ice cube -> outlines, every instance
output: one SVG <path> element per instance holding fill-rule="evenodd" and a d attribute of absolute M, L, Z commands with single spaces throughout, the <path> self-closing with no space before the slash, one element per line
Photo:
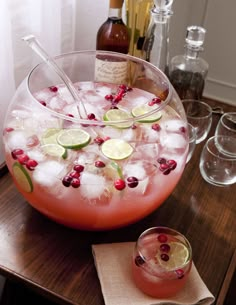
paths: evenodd
<path fill-rule="evenodd" d="M 101 131 L 103 132 L 103 137 L 117 138 L 119 139 L 121 138 L 122 130 L 122 129 L 115 128 L 110 126 L 108 126 L 104 127 Z"/>
<path fill-rule="evenodd" d="M 63 109 L 67 104 L 63 99 L 58 96 L 55 96 L 53 97 L 49 100 L 47 104 L 49 108 L 51 108 L 53 110 L 59 111 Z"/>
<path fill-rule="evenodd" d="M 80 82 L 78 85 L 79 89 L 88 90 L 94 90 L 94 83 L 89 81 L 85 82 Z"/>
<path fill-rule="evenodd" d="M 94 173 L 83 172 L 81 176 L 81 184 L 80 188 L 82 196 L 89 199 L 93 199 L 98 198 L 105 192 L 106 186 L 106 181 L 104 177 L 100 175 L 92 174 Z"/>
<path fill-rule="evenodd" d="M 144 167 L 144 165 L 142 161 L 137 161 L 134 163 L 128 163 L 124 166 L 123 171 L 124 175 L 128 177 L 131 176 L 133 176 L 140 180 L 142 180 L 147 177 L 146 171 Z"/>
<path fill-rule="evenodd" d="M 18 109 L 14 109 L 16 110 L 13 110 L 11 114 L 13 115 L 11 116 L 15 116 L 14 117 L 23 119 L 28 118 L 31 116 L 31 111 L 29 111 L 21 109 L 22 110 Z"/>
<path fill-rule="evenodd" d="M 36 149 L 28 151 L 28 155 L 30 159 L 33 159 L 37 161 L 37 162 L 41 162 L 45 160 L 46 157 L 45 154 L 44 154 L 40 151 Z"/>
<path fill-rule="evenodd" d="M 59 182 L 60 184 L 60 177 L 64 174 L 66 173 L 66 169 L 65 164 L 52 160 L 51 160 L 40 163 L 39 163 L 33 172 L 33 179 L 40 184 L 46 187 L 51 187 L 55 184 Z"/>
<path fill-rule="evenodd" d="M 61 99 L 63 99 L 68 104 L 74 103 L 74 99 L 69 91 L 67 87 L 63 86 L 59 86 L 58 89 L 58 93 Z"/>
<path fill-rule="evenodd" d="M 137 146 L 136 147 L 136 152 L 137 158 L 141 158 L 143 160 L 147 160 L 151 161 L 151 160 L 155 161 L 155 159 L 158 155 L 159 151 L 159 147 L 157 143 L 150 143 L 146 144 L 144 143 Z"/>
<path fill-rule="evenodd" d="M 160 121 L 160 123 L 161 127 L 165 129 L 166 131 L 170 132 L 174 132 L 179 133 L 181 129 L 181 127 L 185 127 L 186 129 L 186 124 L 183 123 L 183 121 L 176 119 L 172 120 Z"/>
<path fill-rule="evenodd" d="M 157 142 L 155 143 L 159 142 L 160 134 L 161 131 L 153 130 L 149 123 L 147 126 L 143 126 L 143 128 L 142 129 L 144 142 L 148 142 L 150 143 Z"/>
<path fill-rule="evenodd" d="M 7 144 L 11 151 L 12 150 L 17 148 L 26 149 L 27 147 L 28 138 L 29 134 L 25 131 L 21 130 L 16 130 L 8 134 Z"/>
<path fill-rule="evenodd" d="M 96 87 L 96 91 L 101 97 L 105 97 L 107 95 L 111 94 L 112 91 L 110 87 L 104 86 L 98 86 Z"/>
<path fill-rule="evenodd" d="M 168 149 L 184 149 L 186 147 L 187 143 L 186 144 L 186 139 L 184 139 L 183 135 L 179 134 L 174 134 L 168 133 L 170 134 L 164 134 L 160 137 L 160 141 L 162 146 Z"/>

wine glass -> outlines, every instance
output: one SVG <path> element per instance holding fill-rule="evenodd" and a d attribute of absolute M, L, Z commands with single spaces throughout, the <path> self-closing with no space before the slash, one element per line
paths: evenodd
<path fill-rule="evenodd" d="M 227 136 L 231 137 L 236 138 L 236 112 L 229 112 L 222 115 L 218 123 L 216 128 L 215 133 L 216 136 L 220 135 Z M 231 156 L 235 156 L 236 148 L 236 146 L 234 148 L 233 145 L 236 145 L 235 142 L 233 141 L 230 146 L 222 148 L 223 149 L 225 154 Z"/>
<path fill-rule="evenodd" d="M 187 100 L 182 100 L 183 105 L 185 110 L 188 122 L 194 126 L 196 130 L 196 144 L 197 144 L 205 140 L 210 130 L 212 122 L 212 110 L 210 106 L 204 102 L 198 100 L 186 99 Z"/>
<path fill-rule="evenodd" d="M 200 171 L 203 178 L 209 183 L 216 186 L 225 186 L 230 185 L 236 183 L 236 137 L 222 136 L 218 136 L 214 136 L 208 139 L 202 151 L 200 159 Z M 225 154 L 225 151 L 230 151 L 231 155 Z"/>

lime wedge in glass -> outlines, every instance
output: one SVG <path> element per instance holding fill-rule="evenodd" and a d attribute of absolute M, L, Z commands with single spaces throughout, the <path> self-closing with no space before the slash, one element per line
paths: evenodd
<path fill-rule="evenodd" d="M 67 155 L 67 149 L 62 146 L 58 144 L 44 144 L 46 145 L 42 145 L 41 148 L 45 154 L 56 157 L 63 157 L 61 158 L 66 159 Z"/>
<path fill-rule="evenodd" d="M 143 104 L 145 105 L 140 105 L 133 108 L 131 112 L 134 117 L 136 117 L 147 114 L 148 113 L 153 110 L 158 108 L 158 106 L 150 106 L 147 104 Z M 162 114 L 161 111 L 157 111 L 156 113 L 152 114 L 151 115 L 137 121 L 141 122 L 148 123 L 149 123 L 157 121 L 161 118 Z"/>
<path fill-rule="evenodd" d="M 12 169 L 13 175 L 17 183 L 23 191 L 29 193 L 33 191 L 33 186 L 32 181 L 30 177 L 30 176 L 27 171 L 20 163 L 16 162 L 13 165 Z"/>
<path fill-rule="evenodd" d="M 186 246 L 183 244 L 179 242 L 169 242 L 170 250 L 168 254 L 169 258 L 169 260 L 165 261 L 161 259 L 160 254 L 161 253 L 157 253 L 156 258 L 161 266 L 162 267 L 167 271 L 174 270 L 175 270 L 184 266 L 188 260 L 189 258 L 189 252 Z"/>
<path fill-rule="evenodd" d="M 119 139 L 109 139 L 102 144 L 101 149 L 102 153 L 108 158 L 114 160 L 122 160 L 127 158 L 131 155 L 133 151 L 133 147 L 130 144 L 123 140 Z"/>
<path fill-rule="evenodd" d="M 64 148 L 79 149 L 80 149 L 88 145 L 91 139 L 89 134 L 85 131 L 81 129 L 64 129 L 58 134 L 57 139 L 58 144 L 64 147 Z"/>
<path fill-rule="evenodd" d="M 106 121 L 121 121 L 131 119 L 133 118 L 130 113 L 126 112 L 126 111 L 119 109 L 110 109 L 105 113 L 103 118 L 105 122 Z M 114 127 L 123 129 L 124 128 L 128 128 L 132 126 L 133 124 L 132 120 L 127 122 L 123 123 L 118 123 L 114 125 L 112 124 Z"/>

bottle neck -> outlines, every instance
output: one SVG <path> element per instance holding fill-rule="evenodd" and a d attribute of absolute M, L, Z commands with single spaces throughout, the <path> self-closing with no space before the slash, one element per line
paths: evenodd
<path fill-rule="evenodd" d="M 203 50 L 202 47 L 194 47 L 190 45 L 187 44 L 185 47 L 185 56 L 188 58 L 195 59 L 199 57 L 199 53 Z"/>
<path fill-rule="evenodd" d="M 122 8 L 111 8 L 110 6 L 108 16 L 109 18 L 113 18 L 122 19 Z"/>

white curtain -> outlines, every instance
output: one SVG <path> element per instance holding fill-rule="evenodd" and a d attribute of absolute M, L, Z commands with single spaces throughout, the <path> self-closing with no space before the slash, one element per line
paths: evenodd
<path fill-rule="evenodd" d="M 30 71 L 41 59 L 23 42 L 21 38 L 27 35 L 31 34 L 35 35 L 51 56 L 66 52 L 70 52 L 75 49 L 76 13 L 76 0 L 0 0 L 0 37 L 1 41 L 0 46 L 0 134 L 2 136 L 4 118 L 7 107 L 17 87 Z M 0 136 L 0 166 L 4 163 L 4 159 L 2 137 Z"/>

